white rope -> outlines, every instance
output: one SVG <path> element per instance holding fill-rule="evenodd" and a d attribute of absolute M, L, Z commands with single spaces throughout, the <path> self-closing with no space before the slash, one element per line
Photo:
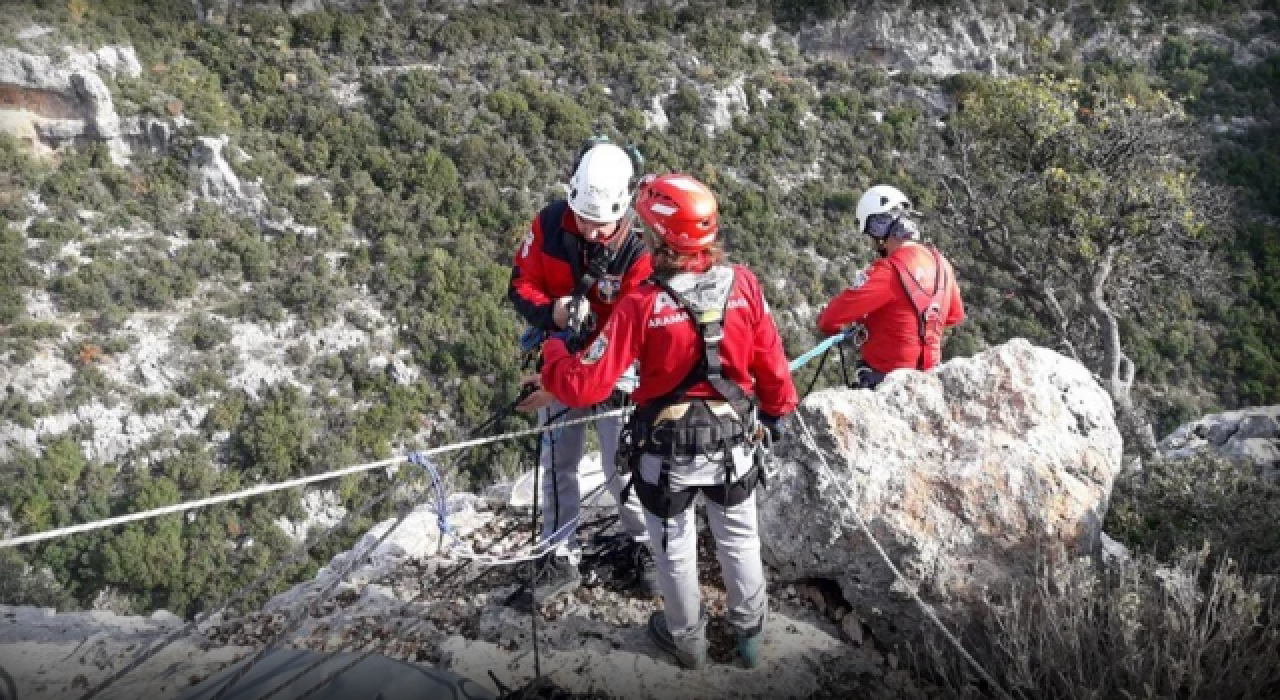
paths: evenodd
<path fill-rule="evenodd" d="M 818 458 L 826 475 L 833 482 L 848 506 L 858 526 L 867 537 L 878 554 L 896 578 L 904 584 L 911 597 L 949 642 L 1001 698 L 1008 700 L 1014 700 L 1004 689 L 965 648 L 941 620 L 931 606 L 921 599 L 916 588 L 898 569 L 876 538 L 860 514 L 856 503 L 845 489 L 843 483 L 835 475 L 798 409 L 794 415 Z"/>
<path fill-rule="evenodd" d="M 0 549 L 18 546 L 97 530 L 186 511 L 245 498 L 334 479 L 375 469 L 394 466 L 407 460 L 406 455 L 373 462 L 356 465 L 328 472 L 275 483 L 264 484 L 239 491 L 129 514 L 11 538 L 0 541 Z M 624 408 L 602 413 L 596 413 L 577 419 L 440 446 L 419 452 L 423 456 L 442 454 L 532 435 L 577 424 L 591 422 L 603 417 L 622 416 L 629 410 Z"/>

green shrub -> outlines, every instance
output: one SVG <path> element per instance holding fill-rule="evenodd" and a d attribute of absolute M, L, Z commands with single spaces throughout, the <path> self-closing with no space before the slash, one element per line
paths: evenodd
<path fill-rule="evenodd" d="M 239 422 L 248 400 L 243 391 L 227 391 L 210 408 L 201 426 L 210 432 L 228 431 L 234 428 Z"/>
<path fill-rule="evenodd" d="M 158 414 L 181 406 L 181 399 L 173 393 L 145 393 L 136 395 L 133 400 L 133 407 L 135 412 L 142 415 Z"/>
<path fill-rule="evenodd" d="M 22 606 L 48 607 L 61 611 L 73 610 L 76 606 L 74 599 L 56 580 L 41 571 L 34 571 L 30 565 L 17 550 L 11 548 L 0 550 L 0 601 L 7 605 Z"/>
<path fill-rule="evenodd" d="M 52 219 L 43 219 L 32 223 L 27 232 L 28 237 L 39 239 L 44 239 L 47 246 L 56 246 L 71 241 L 81 240 L 84 234 L 83 230 L 79 224 L 71 221 Z"/>
<path fill-rule="evenodd" d="M 34 428 L 35 420 L 45 413 L 43 405 L 30 403 L 25 396 L 12 391 L 11 386 L 0 404 L 0 421 L 11 422 L 28 429 Z"/>
<path fill-rule="evenodd" d="M 22 288 L 36 285 L 40 279 L 40 273 L 26 262 L 26 245 L 22 233 L 10 227 L 3 217 L 0 217 L 0 324 L 16 321 L 24 314 L 26 305 L 21 290 Z"/>
<path fill-rule="evenodd" d="M 176 388 L 178 394 L 187 398 L 196 398 L 209 392 L 226 390 L 227 382 L 225 374 L 217 368 L 208 366 L 200 366 L 180 382 Z"/>
<path fill-rule="evenodd" d="M 175 334 L 180 340 L 200 351 L 208 351 L 225 344 L 231 340 L 232 334 L 229 324 L 215 317 L 202 313 L 197 313 L 189 316 L 177 326 Z"/>
<path fill-rule="evenodd" d="M 261 398 L 246 405 L 232 434 L 230 443 L 233 462 L 249 481 L 266 480 L 275 481 L 290 478 L 306 471 L 308 464 L 308 449 L 314 439 L 314 421 L 311 416 L 306 395 L 292 385 L 281 385 L 265 389 Z"/>
<path fill-rule="evenodd" d="M 61 338 L 66 329 L 60 323 L 47 321 L 21 321 L 9 326 L 8 335 L 13 338 L 28 338 L 33 340 L 54 339 Z"/>
<path fill-rule="evenodd" d="M 1261 572 L 1276 571 L 1280 561 L 1280 485 L 1260 477 L 1253 464 L 1207 455 L 1187 459 L 1147 461 L 1141 472 L 1124 474 L 1116 481 L 1105 529 L 1123 543 L 1159 557 L 1170 557 L 1181 548 L 1206 543 L 1215 557 L 1229 557 L 1241 562 L 1247 571 Z"/>

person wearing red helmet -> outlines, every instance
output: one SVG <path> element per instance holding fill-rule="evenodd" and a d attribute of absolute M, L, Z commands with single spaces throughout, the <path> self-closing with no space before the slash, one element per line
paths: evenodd
<path fill-rule="evenodd" d="M 781 339 L 755 276 L 744 266 L 727 264 L 717 241 L 719 224 L 716 198 L 706 186 L 688 175 L 670 174 L 641 182 L 634 206 L 654 253 L 655 276 L 621 300 L 597 337 L 581 353 L 573 354 L 555 337 L 545 344 L 541 384 L 566 406 L 588 406 L 607 397 L 618 376 L 639 360 L 639 382 L 631 396 L 636 405 L 622 438 L 633 456 L 632 486 L 644 507 L 665 607 L 649 619 L 649 630 L 656 642 L 688 668 L 706 664 L 706 613 L 700 598 L 696 556 L 696 527 L 692 501 L 701 492 L 710 503 L 706 510 L 725 582 L 729 623 L 737 630 L 739 652 L 745 666 L 757 666 L 768 605 L 757 527 L 755 489 L 761 474 L 757 462 L 763 434 L 780 435 L 778 420 L 794 411 L 798 402 Z"/>
<path fill-rule="evenodd" d="M 919 229 L 914 220 L 910 201 L 900 190 L 887 185 L 878 185 L 865 192 L 857 205 L 856 216 L 859 231 L 875 239 L 880 257 L 866 269 L 859 272 L 853 284 L 831 300 L 818 317 L 817 324 L 823 334 L 833 335 L 855 324 L 862 324 L 868 330 L 857 371 L 858 387 L 875 388 L 889 372 L 899 369 L 931 369 L 940 361 L 943 330 L 961 322 L 965 315 L 959 288 L 952 266 L 936 249 L 919 243 Z"/>
<path fill-rule="evenodd" d="M 569 198 L 549 204 L 537 215 L 515 257 L 507 296 L 534 330 L 547 333 L 572 329 L 589 340 L 592 328 L 604 325 L 622 295 L 640 285 L 652 272 L 652 258 L 628 220 L 636 159 L 617 145 L 605 142 L 592 144 L 580 157 L 570 182 Z M 542 435 L 542 538 L 552 548 L 537 568 L 530 592 L 533 602 L 539 605 L 580 586 L 580 548 L 576 535 L 582 496 L 578 475 L 586 444 L 586 423 L 579 423 L 550 430 Z M 619 504 L 619 523 L 631 540 L 629 555 L 638 594 L 644 598 L 656 594 L 655 573 L 641 507 L 635 498 L 620 499 L 624 483 L 616 474 L 615 456 L 622 419 L 605 416 L 594 421 L 600 444 L 601 464 L 607 485 Z M 604 404 L 607 394 L 591 404 L 568 407 L 555 401 L 547 391 L 536 391 L 517 406 L 520 411 L 537 411 L 543 425 L 552 420 L 568 423 L 612 407 Z"/>

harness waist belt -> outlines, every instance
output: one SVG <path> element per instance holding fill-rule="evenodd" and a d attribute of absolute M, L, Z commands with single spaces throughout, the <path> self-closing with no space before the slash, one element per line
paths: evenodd
<path fill-rule="evenodd" d="M 668 406 L 656 415 L 652 422 L 655 427 L 668 422 L 677 422 L 682 420 L 693 406 L 693 401 L 687 401 Z M 740 417 L 728 401 L 717 400 L 697 399 L 703 402 L 712 415 L 737 421 Z"/>
<path fill-rule="evenodd" d="M 679 427 L 661 425 L 653 428 L 644 442 L 643 451 L 654 455 L 695 456 L 715 452 L 725 446 L 732 448 L 744 443 L 748 437 L 747 432 L 741 422 L 735 421 L 720 425 L 702 425 Z"/>

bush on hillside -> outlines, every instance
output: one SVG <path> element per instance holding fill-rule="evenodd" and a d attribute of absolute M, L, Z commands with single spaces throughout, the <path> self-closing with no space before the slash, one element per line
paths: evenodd
<path fill-rule="evenodd" d="M 1229 557 L 1239 561 L 1246 572 L 1265 573 L 1280 570 L 1280 485 L 1261 477 L 1252 464 L 1209 455 L 1185 459 L 1148 461 L 1141 472 L 1127 472 L 1116 481 L 1111 506 L 1104 528 L 1121 542 L 1162 558 L 1172 557 L 1182 547 L 1207 545 L 1215 557 Z"/>
<path fill-rule="evenodd" d="M 74 599 L 45 571 L 35 571 L 17 550 L 11 549 L 0 550 L 0 603 L 7 605 L 45 607 L 63 610 L 69 609 L 74 606 Z"/>
<path fill-rule="evenodd" d="M 175 329 L 176 337 L 200 351 L 208 351 L 223 345 L 230 341 L 232 336 L 230 326 L 222 320 L 204 313 L 197 313 L 189 316 Z"/>

